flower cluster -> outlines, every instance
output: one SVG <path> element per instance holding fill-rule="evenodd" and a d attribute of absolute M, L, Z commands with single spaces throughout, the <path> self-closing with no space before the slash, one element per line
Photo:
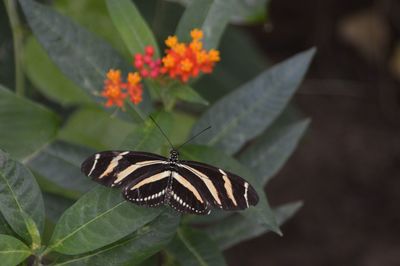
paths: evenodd
<path fill-rule="evenodd" d="M 203 32 L 197 29 L 191 31 L 192 42 L 189 45 L 179 42 L 177 36 L 172 36 L 168 37 L 165 43 L 169 49 L 166 50 L 166 56 L 162 60 L 163 64 L 162 71 L 163 74 L 167 74 L 172 78 L 178 78 L 183 82 L 187 82 L 190 77 L 197 77 L 200 72 L 207 73 L 211 73 L 216 62 L 220 61 L 219 51 L 212 49 L 207 52 L 203 47 L 201 40 L 203 37 Z"/>
<path fill-rule="evenodd" d="M 165 42 L 167 48 L 165 51 L 166 55 L 161 58 L 154 58 L 155 52 L 154 47 L 150 46 L 146 46 L 143 54 L 138 53 L 134 55 L 133 61 L 133 65 L 139 72 L 128 73 L 126 82 L 122 82 L 121 75 L 121 71 L 112 69 L 107 73 L 106 78 L 101 96 L 107 99 L 105 106 L 108 107 L 114 106 L 123 107 L 125 99 L 129 99 L 133 104 L 139 104 L 142 100 L 142 96 L 143 90 L 141 82 L 141 78 L 148 78 L 160 81 L 166 79 L 176 79 L 186 83 L 192 77 L 196 77 L 201 73 L 211 73 L 216 62 L 220 61 L 219 51 L 212 49 L 208 51 L 205 50 L 201 41 L 203 34 L 202 30 L 194 29 L 190 34 L 193 40 L 188 44 L 179 42 L 177 36 L 169 36 Z"/>
<path fill-rule="evenodd" d="M 127 82 L 121 82 L 121 71 L 112 69 L 107 73 L 107 78 L 104 83 L 104 87 L 103 91 L 101 95 L 107 99 L 105 106 L 108 107 L 114 106 L 123 107 L 125 99 L 129 97 L 130 101 L 136 104 L 140 103 L 142 100 L 142 92 L 143 92 L 140 75 L 136 72 L 128 74 Z"/>
<path fill-rule="evenodd" d="M 143 78 L 149 77 L 154 79 L 158 77 L 160 73 L 161 64 L 161 60 L 159 59 L 154 60 L 153 58 L 154 52 L 154 48 L 151 46 L 146 46 L 145 49 L 145 53 L 144 55 L 139 53 L 134 55 L 134 66 L 139 70 L 140 74 Z"/>

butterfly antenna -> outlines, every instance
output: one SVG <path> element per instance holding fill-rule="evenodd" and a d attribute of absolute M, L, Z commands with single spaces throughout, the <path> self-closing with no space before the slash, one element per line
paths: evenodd
<path fill-rule="evenodd" d="M 176 150 L 179 150 L 180 148 L 194 139 L 198 136 L 205 132 L 206 131 L 212 128 L 210 127 L 212 126 L 208 126 L 208 127 L 204 129 L 198 133 L 196 134 L 188 140 L 176 148 Z"/>
<path fill-rule="evenodd" d="M 166 139 L 170 145 L 172 149 L 176 150 L 175 149 L 173 145 L 165 133 L 158 124 L 153 118 L 152 116 L 149 116 L 153 122 L 157 127 Z"/>

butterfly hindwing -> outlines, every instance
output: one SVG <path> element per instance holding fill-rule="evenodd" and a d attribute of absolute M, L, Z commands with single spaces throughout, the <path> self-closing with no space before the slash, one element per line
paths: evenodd
<path fill-rule="evenodd" d="M 227 210 L 239 210 L 247 208 L 252 205 L 256 205 L 258 201 L 258 196 L 253 187 L 249 183 L 239 176 L 207 164 L 191 161 L 181 161 L 177 164 L 181 170 L 191 176 L 192 182 L 197 184 L 196 186 L 201 189 L 203 196 L 215 207 Z"/>
<path fill-rule="evenodd" d="M 109 187 L 121 187 L 133 181 L 133 180 L 154 169 L 164 167 L 167 160 L 166 158 L 155 154 L 143 152 L 121 151 L 106 151 L 94 154 L 87 159 L 82 164 L 81 169 L 83 173 L 90 177 L 95 181 Z"/>
<path fill-rule="evenodd" d="M 180 171 L 172 171 L 172 177 L 169 195 L 169 199 L 168 203 L 171 207 L 180 212 L 187 213 L 202 215 L 203 214 L 209 214 L 210 211 L 208 202 L 207 201 L 202 194 L 200 190 L 195 184 L 191 182 L 191 178 Z"/>
<path fill-rule="evenodd" d="M 164 203 L 167 194 L 171 176 L 171 170 L 165 167 L 163 167 L 149 172 L 136 179 L 126 186 L 125 186 L 123 190 L 123 194 L 124 198 L 130 201 L 139 205 L 144 205 L 150 207 L 154 207 Z"/>

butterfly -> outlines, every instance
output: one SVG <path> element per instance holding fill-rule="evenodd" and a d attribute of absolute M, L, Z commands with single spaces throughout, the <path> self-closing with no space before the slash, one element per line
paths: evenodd
<path fill-rule="evenodd" d="M 212 208 L 227 210 L 242 210 L 257 204 L 259 199 L 255 190 L 248 182 L 239 176 L 211 165 L 195 161 L 179 160 L 179 152 L 173 146 L 156 122 L 152 119 L 157 126 L 170 143 L 172 147 L 169 158 L 152 153 L 135 151 L 105 151 L 93 154 L 82 163 L 81 171 L 95 181 L 108 187 L 121 188 L 125 199 L 138 205 L 149 207 L 154 207 L 167 204 L 178 212 L 202 215 L 210 214 Z M 196 136 L 208 129 L 208 128 L 196 135 Z"/>
<path fill-rule="evenodd" d="M 94 154 L 83 162 L 81 168 L 82 172 L 97 182 L 108 187 L 122 188 L 124 198 L 136 204 L 151 207 L 167 204 L 179 212 L 195 214 L 209 214 L 212 207 L 227 210 L 241 210 L 257 204 L 258 196 L 253 187 L 241 177 L 229 172 L 210 165 L 194 161 L 178 160 L 179 151 L 172 149 L 168 158 L 153 153 L 129 151 L 105 151 Z"/>

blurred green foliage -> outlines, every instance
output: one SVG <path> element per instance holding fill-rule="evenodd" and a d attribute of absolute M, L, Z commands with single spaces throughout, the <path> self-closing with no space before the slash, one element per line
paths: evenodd
<path fill-rule="evenodd" d="M 271 231 L 280 233 L 279 226 L 301 207 L 301 201 L 271 209 L 263 188 L 288 159 L 307 128 L 310 120 L 299 117 L 288 105 L 305 74 L 315 51 L 310 49 L 268 69 L 267 61 L 248 35 L 230 24 L 254 23 L 265 17 L 266 0 L 246 4 L 242 1 L 233 1 L 232 5 L 220 0 L 194 1 L 135 1 L 55 0 L 50 7 L 31 0 L 18 0 L 27 24 L 21 49 L 22 61 L 13 63 L 9 53 L 4 53 L 0 66 L 0 142 L 0 202 L 0 259 L 3 265 L 17 265 L 30 257 L 36 264 L 44 261 L 59 265 L 155 265 L 158 261 L 153 259 L 156 254 L 161 254 L 165 265 L 226 265 L 221 251 L 240 242 Z M 256 189 L 260 197 L 259 205 L 242 212 L 228 212 L 216 211 L 205 217 L 181 216 L 169 209 L 146 209 L 124 201 L 119 191 L 98 186 L 88 180 L 80 171 L 80 163 L 94 151 L 118 149 L 147 151 L 167 155 L 169 145 L 149 117 L 149 113 L 155 118 L 174 144 L 181 144 L 192 135 L 208 125 L 213 127 L 212 132 L 196 139 L 196 145 L 187 145 L 182 150 L 182 157 L 216 165 L 245 177 Z M 183 39 L 192 28 L 201 28 L 205 34 L 204 43 L 207 48 L 219 48 L 222 60 L 211 75 L 204 75 L 188 84 L 176 83 L 168 87 L 146 81 L 144 101 L 138 106 L 129 106 L 125 112 L 104 108 L 101 93 L 106 72 L 111 68 L 118 68 L 126 72 L 131 69 L 132 54 L 142 53 L 145 46 L 151 44 L 157 47 L 157 53 L 162 54 L 165 38 L 175 33 Z M 15 95 L 9 65 L 21 64 L 27 82 L 24 95 Z M 0 30 L 7 37 L 1 40 L 0 51 L 11 51 L 11 34 L 6 20 L 1 16 Z"/>

